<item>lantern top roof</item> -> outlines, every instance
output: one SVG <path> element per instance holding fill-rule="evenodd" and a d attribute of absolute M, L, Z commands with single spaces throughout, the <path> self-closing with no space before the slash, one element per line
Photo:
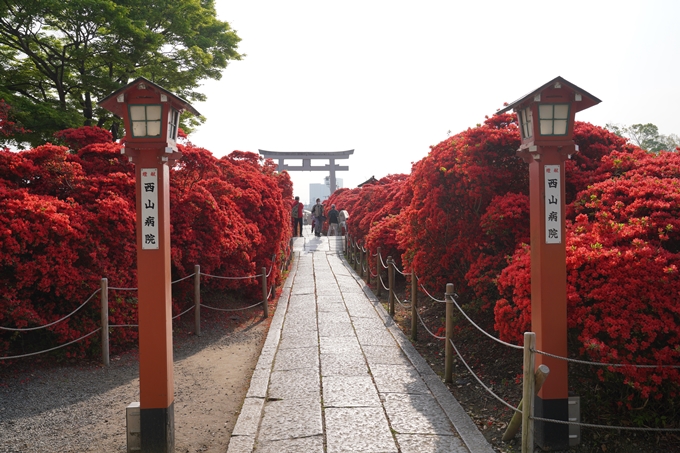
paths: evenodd
<path fill-rule="evenodd" d="M 98 102 L 98 105 L 110 111 L 120 117 L 123 117 L 123 113 L 126 103 L 118 101 L 118 97 L 134 89 L 141 88 L 140 85 L 145 86 L 145 89 L 150 89 L 161 95 L 165 95 L 173 106 L 175 108 L 182 111 L 187 111 L 196 116 L 200 116 L 200 113 L 185 100 L 156 84 L 143 77 L 139 77 L 117 90 Z"/>
<path fill-rule="evenodd" d="M 580 100 L 574 101 L 572 105 L 573 112 L 577 112 L 589 108 L 601 102 L 601 100 L 579 87 L 559 76 L 543 85 L 506 106 L 497 112 L 497 114 L 504 113 L 512 109 L 516 109 L 527 102 L 527 100 L 533 100 L 536 96 L 541 94 L 545 90 L 549 88 L 565 88 L 575 94 L 580 95 Z"/>

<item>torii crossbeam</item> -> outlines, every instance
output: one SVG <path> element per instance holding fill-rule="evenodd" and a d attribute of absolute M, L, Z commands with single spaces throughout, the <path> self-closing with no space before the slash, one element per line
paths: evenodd
<path fill-rule="evenodd" d="M 336 165 L 335 161 L 341 159 L 347 159 L 353 154 L 354 150 L 326 152 L 292 152 L 268 151 L 259 149 L 259 152 L 263 157 L 278 160 L 278 171 L 328 171 L 330 182 L 330 193 L 332 194 L 336 189 L 336 180 L 335 171 L 348 171 L 350 167 Z M 284 163 L 285 159 L 291 159 L 302 160 L 302 166 L 292 166 Z M 329 164 L 321 166 L 311 166 L 311 159 L 318 160 L 329 160 Z"/>

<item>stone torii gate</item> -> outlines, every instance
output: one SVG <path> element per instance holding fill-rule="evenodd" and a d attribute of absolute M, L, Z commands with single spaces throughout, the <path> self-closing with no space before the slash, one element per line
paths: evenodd
<path fill-rule="evenodd" d="M 279 161 L 277 170 L 280 172 L 284 170 L 289 171 L 328 171 L 330 182 L 330 193 L 332 194 L 336 189 L 336 180 L 335 171 L 348 171 L 350 167 L 336 165 L 335 161 L 341 159 L 348 159 L 351 154 L 353 154 L 354 150 L 327 152 L 291 152 L 269 151 L 259 149 L 259 153 L 264 157 Z M 291 159 L 302 160 L 302 166 L 292 166 L 284 163 L 285 159 Z M 329 160 L 329 164 L 318 166 L 311 166 L 311 159 L 318 160 Z"/>

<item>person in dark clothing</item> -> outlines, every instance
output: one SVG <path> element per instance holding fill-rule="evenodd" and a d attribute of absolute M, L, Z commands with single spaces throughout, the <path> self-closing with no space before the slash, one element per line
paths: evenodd
<path fill-rule="evenodd" d="M 299 200 L 299 196 L 296 196 L 292 206 L 291 214 L 293 226 L 293 235 L 294 237 L 298 236 L 302 236 L 303 207 L 303 204 Z M 297 229 L 299 225 L 299 230 Z"/>
<path fill-rule="evenodd" d="M 329 223 L 328 236 L 335 236 L 339 234 L 339 213 L 336 209 L 335 204 L 331 204 L 331 209 L 328 213 L 328 219 Z"/>
<path fill-rule="evenodd" d="M 317 237 L 320 237 L 324 221 L 325 221 L 324 211 L 324 207 L 321 203 L 320 199 L 318 197 L 315 204 L 312 209 L 312 215 L 314 216 L 315 220 L 314 230 Z"/>

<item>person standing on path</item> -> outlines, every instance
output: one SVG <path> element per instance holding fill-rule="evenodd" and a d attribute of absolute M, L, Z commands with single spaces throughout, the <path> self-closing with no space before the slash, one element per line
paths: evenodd
<path fill-rule="evenodd" d="M 347 220 L 349 216 L 348 212 L 344 209 L 340 207 L 338 219 L 339 217 L 339 231 L 341 236 L 343 233 L 343 227 L 344 229 L 345 235 L 348 234 Z"/>
<path fill-rule="evenodd" d="M 303 207 L 303 204 L 299 200 L 299 196 L 296 196 L 294 201 L 292 205 L 292 209 L 291 214 L 293 226 L 293 237 L 302 236 Z M 297 229 L 299 225 L 299 230 Z"/>
<path fill-rule="evenodd" d="M 325 221 L 324 212 L 324 207 L 321 203 L 319 198 L 317 198 L 316 203 L 312 209 L 312 214 L 315 218 L 315 235 L 320 238 L 324 219 Z"/>
<path fill-rule="evenodd" d="M 331 209 L 328 213 L 328 219 L 329 223 L 328 236 L 335 236 L 339 234 L 339 213 L 336 209 L 336 205 L 332 203 Z"/>

